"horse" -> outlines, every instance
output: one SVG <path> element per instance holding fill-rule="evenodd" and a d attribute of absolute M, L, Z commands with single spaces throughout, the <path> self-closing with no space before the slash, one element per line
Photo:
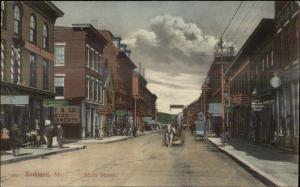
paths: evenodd
<path fill-rule="evenodd" d="M 63 147 L 63 143 L 62 139 L 63 135 L 63 130 L 61 126 L 59 125 L 56 127 L 54 127 L 53 125 L 49 125 L 45 127 L 43 135 L 46 136 L 47 147 L 50 148 L 52 147 L 53 136 L 54 138 L 56 135 L 58 143 L 60 147 Z"/>
<path fill-rule="evenodd" d="M 169 147 L 172 146 L 173 142 L 173 139 L 175 134 L 175 130 L 172 126 L 171 124 L 167 124 L 167 128 L 166 129 L 164 139 L 165 137 L 165 145 Z"/>

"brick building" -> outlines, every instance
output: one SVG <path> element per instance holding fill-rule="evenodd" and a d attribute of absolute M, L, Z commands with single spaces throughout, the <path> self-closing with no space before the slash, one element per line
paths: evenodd
<path fill-rule="evenodd" d="M 278 111 L 277 120 L 277 142 L 279 146 L 286 148 L 292 148 L 297 151 L 299 146 L 299 75 L 300 41 L 300 12 L 299 8 L 300 4 L 299 1 L 275 1 L 275 23 L 276 27 L 275 29 L 274 52 L 274 64 L 276 71 L 273 72 L 281 81 L 281 85 L 276 87 L 276 107 Z"/>
<path fill-rule="evenodd" d="M 132 89 L 133 89 L 132 93 L 133 95 L 135 108 L 134 113 L 135 118 L 134 116 L 135 123 L 139 130 L 144 129 L 148 129 L 152 128 L 153 124 L 156 119 L 156 102 L 157 96 L 149 91 L 149 89 L 145 86 L 147 86 L 147 82 L 143 75 L 141 73 L 141 69 L 140 72 L 136 71 L 133 72 L 132 83 Z"/>
<path fill-rule="evenodd" d="M 100 127 L 100 109 L 103 103 L 103 86 L 102 82 L 103 54 L 103 49 L 107 43 L 107 41 L 91 24 L 73 24 L 72 27 L 67 27 L 55 26 L 55 73 L 54 77 L 55 91 L 55 99 L 67 101 L 69 106 L 76 106 L 80 108 L 79 116 L 77 116 L 80 120 L 75 123 L 71 122 L 57 122 L 62 124 L 66 137 L 71 138 L 83 138 L 95 137 L 97 131 Z"/>
<path fill-rule="evenodd" d="M 225 71 L 225 76 L 229 84 L 230 105 L 231 111 L 228 110 L 228 125 L 231 135 L 234 137 L 246 138 L 254 142 L 259 143 L 269 144 L 274 141 L 275 135 L 275 124 L 274 120 L 276 115 L 275 99 L 274 90 L 271 88 L 270 81 L 274 66 L 273 56 L 274 20 L 272 19 L 262 19 L 261 21 L 246 41 L 232 62 Z M 255 102 L 262 103 L 264 110 L 254 110 L 251 106 L 251 102 Z"/>
<path fill-rule="evenodd" d="M 113 81 L 115 110 L 113 114 L 113 126 L 111 126 L 111 132 L 114 134 L 122 133 L 123 131 L 127 131 L 132 124 L 133 126 L 133 116 L 134 104 L 132 94 L 132 73 L 136 66 L 130 58 L 130 51 L 125 44 L 121 44 L 121 37 L 116 37 L 109 31 L 103 30 L 99 32 L 105 37 L 108 42 L 106 47 L 103 53 L 105 64 L 111 69 L 112 79 Z"/>
<path fill-rule="evenodd" d="M 63 16 L 63 12 L 49 1 L 1 1 L 1 128 L 6 128 L 10 129 L 12 124 L 17 124 L 22 131 L 23 135 L 28 131 L 36 128 L 37 125 L 43 130 L 45 118 L 53 121 L 51 109 L 43 104 L 44 99 L 54 99 L 53 69 L 54 65 L 54 25 L 57 18 Z M 9 97 L 14 96 L 14 99 Z"/>

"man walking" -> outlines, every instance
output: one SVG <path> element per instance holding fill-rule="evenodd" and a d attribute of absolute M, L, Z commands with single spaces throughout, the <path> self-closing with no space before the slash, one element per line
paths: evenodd
<path fill-rule="evenodd" d="M 13 151 L 13 156 L 17 156 L 19 152 L 19 148 L 20 140 L 21 133 L 19 129 L 16 124 L 13 124 L 11 132 L 11 143 Z"/>

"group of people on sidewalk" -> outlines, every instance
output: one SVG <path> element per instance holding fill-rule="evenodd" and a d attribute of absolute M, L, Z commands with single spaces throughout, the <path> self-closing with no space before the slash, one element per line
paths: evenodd
<path fill-rule="evenodd" d="M 24 144 L 28 146 L 35 147 L 39 147 L 41 143 L 46 141 L 47 147 L 47 148 L 51 148 L 53 143 L 53 137 L 57 137 L 58 146 L 63 147 L 63 130 L 61 126 L 59 125 L 55 125 L 49 120 L 45 120 L 45 127 L 43 132 L 41 133 L 38 125 L 36 128 L 27 133 L 23 136 L 21 131 L 16 124 L 13 124 L 10 131 L 8 129 L 4 128 L 0 134 L 1 136 L 1 147 L 3 147 L 5 143 L 12 149 L 14 157 L 15 155 L 16 157 L 19 153 L 20 148 Z M 42 139 L 42 137 L 44 137 L 44 141 Z"/>

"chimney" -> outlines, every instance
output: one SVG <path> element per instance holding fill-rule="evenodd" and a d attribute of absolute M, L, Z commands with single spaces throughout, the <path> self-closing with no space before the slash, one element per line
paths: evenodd
<path fill-rule="evenodd" d="M 127 49 L 125 52 L 125 54 L 129 57 L 130 57 L 131 51 L 132 50 Z"/>
<path fill-rule="evenodd" d="M 95 28 L 98 30 L 99 29 L 98 26 L 98 20 L 97 19 L 93 19 L 92 18 L 91 23 L 94 27 Z"/>
<path fill-rule="evenodd" d="M 113 37 L 112 39 L 115 46 L 115 47 L 120 48 L 120 45 L 121 37 Z"/>
<path fill-rule="evenodd" d="M 124 52 L 125 53 L 127 46 L 126 44 L 120 44 L 120 47 L 119 45 L 120 50 Z"/>

